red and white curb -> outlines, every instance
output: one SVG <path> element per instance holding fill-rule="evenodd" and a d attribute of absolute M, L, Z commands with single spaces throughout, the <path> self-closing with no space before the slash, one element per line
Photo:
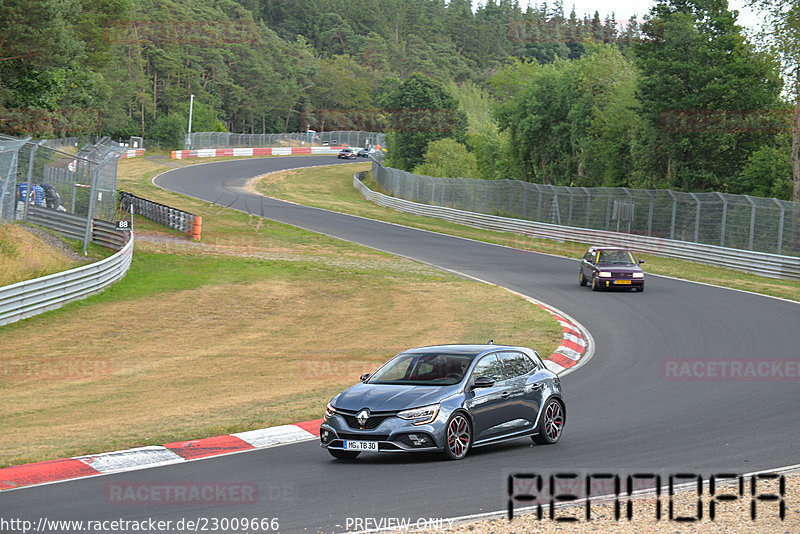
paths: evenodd
<path fill-rule="evenodd" d="M 179 442 L 169 443 L 162 446 L 150 446 L 112 452 L 35 463 L 9 467 L 0 469 L 0 491 L 5 490 L 90 476 L 154 467 L 214 456 L 314 439 L 319 436 L 319 426 L 323 420 L 319 419 L 304 422 L 219 436 Z"/>
<path fill-rule="evenodd" d="M 574 367 L 581 359 L 587 349 L 587 343 L 578 326 L 544 304 L 537 303 L 537 305 L 555 317 L 557 321 L 561 324 L 563 330 L 562 341 L 560 345 L 544 362 L 547 367 L 558 374 L 562 374 L 567 369 Z"/>
<path fill-rule="evenodd" d="M 559 375 L 567 374 L 588 360 L 594 351 L 592 338 L 588 331 L 576 321 L 564 313 L 533 298 L 514 291 L 509 291 L 548 312 L 561 324 L 563 332 L 561 344 L 556 348 L 554 352 L 542 360 L 547 368 Z"/>
<path fill-rule="evenodd" d="M 334 146 L 332 147 L 284 147 L 262 148 L 243 148 L 209 149 L 183 150 L 171 151 L 171 159 L 203 158 L 216 157 L 247 156 L 291 155 L 306 154 L 337 154 L 348 146 Z"/>

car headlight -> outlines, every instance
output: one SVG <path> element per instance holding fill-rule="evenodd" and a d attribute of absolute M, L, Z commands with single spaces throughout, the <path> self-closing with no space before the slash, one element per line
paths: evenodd
<path fill-rule="evenodd" d="M 611 272 L 600 271 L 598 274 L 599 277 L 606 278 L 611 277 Z"/>
<path fill-rule="evenodd" d="M 644 273 L 640 273 L 637 272 L 633 273 L 633 278 L 644 278 Z"/>
<path fill-rule="evenodd" d="M 325 413 L 325 417 L 328 418 L 336 414 L 336 410 L 335 409 L 331 404 L 330 402 L 329 402 L 326 407 Z"/>
<path fill-rule="evenodd" d="M 402 411 L 397 414 L 399 418 L 407 420 L 414 420 L 413 424 L 416 425 L 426 424 L 434 421 L 438 414 L 439 410 L 439 405 L 437 404 Z"/>

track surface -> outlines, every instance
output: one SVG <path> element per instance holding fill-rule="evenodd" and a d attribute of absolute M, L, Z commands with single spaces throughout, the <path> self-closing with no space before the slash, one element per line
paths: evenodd
<path fill-rule="evenodd" d="M 314 441 L 170 466 L 0 493 L 0 516 L 25 518 L 118 519 L 221 517 L 278 518 L 282 532 L 344 531 L 347 518 L 407 517 L 416 518 L 451 517 L 505 508 L 506 475 L 513 472 L 558 468 L 568 471 L 659 470 L 663 473 L 696 472 L 707 476 L 716 472 L 745 472 L 800 463 L 798 413 L 800 405 L 799 381 L 672 381 L 661 378 L 660 363 L 669 358 L 798 358 L 799 305 L 774 299 L 653 276 L 648 278 L 646 293 L 596 293 L 577 285 L 577 261 L 499 247 L 266 199 L 240 190 L 243 183 L 257 174 L 288 168 L 331 163 L 331 157 L 290 157 L 223 162 L 177 169 L 157 178 L 159 186 L 265 217 L 465 273 L 538 298 L 570 314 L 590 330 L 597 344 L 593 360 L 563 379 L 567 405 L 567 427 L 561 443 L 551 447 L 533 447 L 528 439 L 476 450 L 461 462 L 446 462 L 434 457 L 365 455 L 354 463 L 335 461 Z M 108 483 L 172 483 L 221 481 L 258 483 L 260 500 L 254 505 L 185 506 L 109 505 L 103 498 Z"/>

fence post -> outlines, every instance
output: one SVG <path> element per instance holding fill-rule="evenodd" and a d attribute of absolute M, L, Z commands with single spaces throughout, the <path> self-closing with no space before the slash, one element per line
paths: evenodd
<path fill-rule="evenodd" d="M 542 198 L 542 192 L 539 184 L 533 184 L 536 188 L 537 192 L 537 210 L 536 221 L 541 222 L 542 222 L 541 216 Z"/>
<path fill-rule="evenodd" d="M 689 193 L 696 202 L 696 218 L 695 231 L 694 242 L 699 244 L 699 229 L 700 217 L 701 203 L 699 199 L 695 193 Z"/>
<path fill-rule="evenodd" d="M 754 231 L 756 212 L 756 205 L 749 195 L 743 195 L 748 201 L 751 205 L 751 218 L 750 227 L 749 244 L 748 246 L 749 250 L 753 250 L 754 238 Z"/>
<path fill-rule="evenodd" d="M 721 222 L 720 242 L 720 246 L 724 248 L 725 240 L 726 227 L 727 211 L 727 199 L 719 192 L 715 192 L 723 202 L 723 210 Z"/>
<path fill-rule="evenodd" d="M 27 179 L 24 205 L 23 210 L 23 220 L 27 223 L 29 199 L 33 190 L 32 185 L 32 176 L 34 164 L 34 159 L 35 153 L 39 146 L 46 141 L 42 140 L 35 144 L 31 149 L 29 157 L 29 166 L 27 174 Z M 35 193 L 34 195 L 34 201 L 35 199 Z"/>
<path fill-rule="evenodd" d="M 773 198 L 772 200 L 776 203 L 781 211 L 779 218 L 778 238 L 777 247 L 777 254 L 781 256 L 782 250 L 782 244 L 784 229 L 785 210 L 783 206 L 778 199 Z"/>
<path fill-rule="evenodd" d="M 667 189 L 668 194 L 670 195 L 673 200 L 673 204 L 671 220 L 670 233 L 670 239 L 674 241 L 675 231 L 676 216 L 677 206 L 677 198 L 672 190 Z"/>
<path fill-rule="evenodd" d="M 631 227 L 633 219 L 635 215 L 635 206 L 633 200 L 633 196 L 631 192 L 630 192 L 628 188 L 622 188 L 628 197 L 628 202 L 630 207 L 630 211 L 628 215 L 628 224 L 627 233 L 631 234 Z"/>
<path fill-rule="evenodd" d="M 83 252 L 86 256 L 88 252 L 88 245 L 91 240 L 93 231 L 93 217 L 95 205 L 96 193 L 96 186 L 98 170 L 98 165 L 89 162 L 91 179 L 90 184 L 90 194 L 88 211 L 86 219 L 83 247 Z"/>
<path fill-rule="evenodd" d="M 585 216 L 585 223 L 584 228 L 590 228 L 589 223 L 590 219 L 591 199 L 591 195 L 586 187 L 581 187 L 585 194 L 586 194 L 587 200 Z"/>
<path fill-rule="evenodd" d="M 569 196 L 568 213 L 568 219 L 567 224 L 568 226 L 572 226 L 572 218 L 574 198 L 572 188 L 567 188 L 567 192 Z"/>
<path fill-rule="evenodd" d="M 652 221 L 654 205 L 653 194 L 648 190 L 644 190 L 649 198 L 649 210 L 648 217 L 647 236 L 650 237 L 652 229 Z"/>
<path fill-rule="evenodd" d="M 523 193 L 522 214 L 522 218 L 528 219 L 527 218 L 527 195 L 528 191 L 527 182 L 521 182 L 521 184 L 523 188 Z"/>

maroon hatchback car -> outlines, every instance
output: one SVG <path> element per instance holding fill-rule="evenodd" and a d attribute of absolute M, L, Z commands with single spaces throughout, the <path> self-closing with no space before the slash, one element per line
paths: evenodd
<path fill-rule="evenodd" d="M 645 260 L 637 260 L 632 251 L 626 248 L 592 246 L 586 253 L 581 261 L 579 276 L 579 282 L 581 286 L 591 284 L 592 289 L 596 291 L 602 289 L 633 289 L 637 291 L 644 291 L 644 274 L 639 265 Z"/>

